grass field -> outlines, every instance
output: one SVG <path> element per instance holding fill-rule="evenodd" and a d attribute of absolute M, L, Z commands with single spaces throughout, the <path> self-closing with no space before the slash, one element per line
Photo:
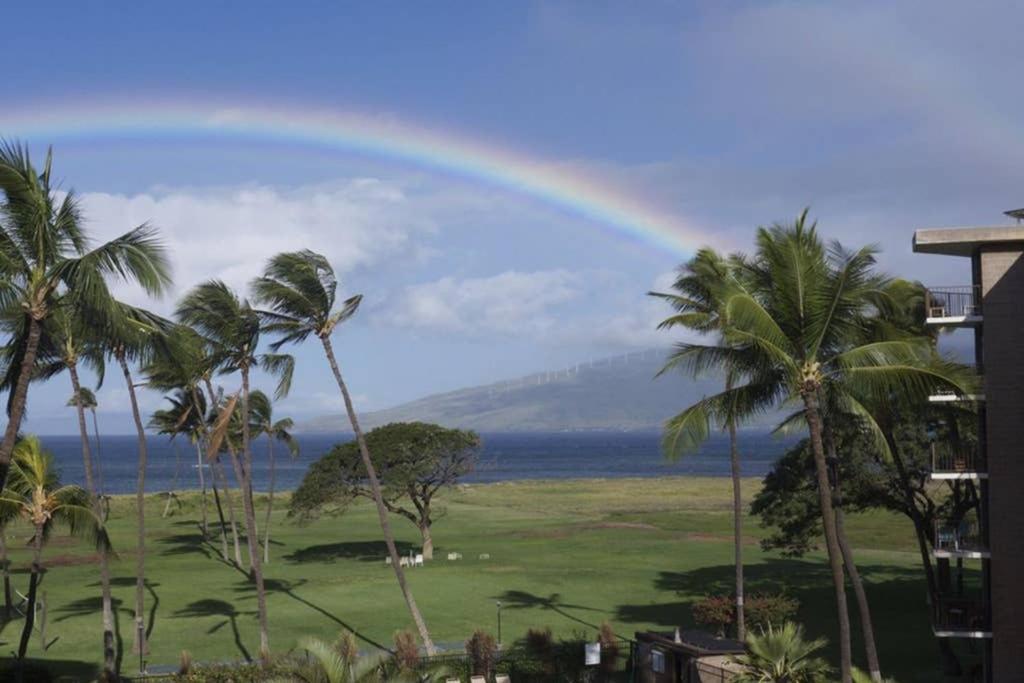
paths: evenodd
<path fill-rule="evenodd" d="M 662 479 L 519 482 L 464 487 L 442 500 L 446 513 L 435 525 L 436 561 L 408 573 L 417 599 L 437 642 L 458 644 L 479 626 L 496 632 L 496 600 L 502 601 L 502 636 L 507 643 L 533 626 L 549 626 L 556 634 L 591 633 L 606 619 L 626 638 L 637 630 L 691 625 L 690 603 L 706 593 L 729 592 L 733 573 L 728 479 L 666 478 Z M 412 626 L 383 549 L 373 508 L 363 504 L 338 517 L 326 517 L 302 527 L 275 512 L 271 562 L 266 568 L 272 648 L 284 652 L 307 634 L 333 639 L 341 628 L 351 629 L 366 647 L 390 644 L 393 631 Z M 204 542 L 198 528 L 197 496 L 185 496 L 184 507 L 162 520 L 163 498 L 153 495 L 147 503 L 147 602 L 152 664 L 174 664 L 185 648 L 200 662 L 245 658 L 256 653 L 255 594 L 242 573 L 220 560 L 219 545 Z M 856 515 L 848 524 L 863 576 L 868 583 L 883 669 L 903 682 L 939 680 L 936 649 L 925 609 L 925 588 L 908 521 L 891 514 Z M 51 662 L 75 676 L 87 679 L 100 657 L 99 589 L 95 559 L 78 542 L 56 534 L 45 551 L 48 573 L 42 585 L 48 605 L 47 651 L 33 638 L 30 656 Z M 796 560 L 759 550 L 761 532 L 753 518 L 746 523 L 748 592 L 783 589 L 801 601 L 800 616 L 812 635 L 833 638 L 835 620 L 827 565 L 820 553 Z M 110 527 L 120 557 L 113 567 L 119 631 L 125 649 L 123 669 L 127 674 L 138 669 L 130 649 L 134 578 L 134 506 L 129 498 L 114 501 Z M 16 588 L 27 590 L 27 527 L 8 529 Z M 22 621 L 15 621 L 0 632 L 0 647 L 6 656 L 15 648 Z M 408 521 L 393 519 L 403 550 L 414 546 L 418 534 Z M 449 550 L 463 553 L 464 561 L 448 562 L 443 558 Z M 759 484 L 752 479 L 745 487 L 751 493 Z"/>

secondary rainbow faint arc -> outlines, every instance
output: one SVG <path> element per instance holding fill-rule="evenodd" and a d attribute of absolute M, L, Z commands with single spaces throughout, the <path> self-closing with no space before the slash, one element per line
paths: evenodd
<path fill-rule="evenodd" d="M 679 217 L 657 209 L 612 186 L 551 163 L 532 159 L 515 151 L 441 131 L 360 114 L 293 107 L 226 106 L 120 103 L 101 105 L 79 105 L 64 103 L 15 114 L 0 112 L 0 137 L 21 139 L 35 145 L 70 139 L 133 137 L 151 138 L 198 135 L 293 143 L 344 150 L 416 164 L 515 191 L 609 227 L 636 240 L 686 256 L 698 246 L 709 241 L 709 235 L 700 232 Z"/>

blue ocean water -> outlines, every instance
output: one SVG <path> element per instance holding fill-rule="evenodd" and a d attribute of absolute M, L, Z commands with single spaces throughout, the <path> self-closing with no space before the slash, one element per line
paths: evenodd
<path fill-rule="evenodd" d="M 484 434 L 480 461 L 475 471 L 464 480 L 478 483 L 531 479 L 646 477 L 687 475 L 700 476 L 729 476 L 728 440 L 723 434 L 714 434 L 698 452 L 669 463 L 661 452 L 659 434 L 610 432 L 590 433 L 563 432 L 546 434 L 524 433 Z M 145 488 L 151 492 L 198 488 L 196 448 L 184 441 L 170 441 L 164 437 L 150 436 L 147 441 L 149 453 Z M 131 493 L 135 491 L 137 471 L 137 441 L 135 436 L 112 435 L 101 437 L 99 452 L 99 482 L 107 494 Z M 297 486 L 309 465 L 336 444 L 352 437 L 344 434 L 301 434 L 296 436 L 300 447 L 298 456 L 291 459 L 281 445 L 275 447 L 276 485 L 279 490 L 291 489 Z M 743 475 L 763 476 L 794 439 L 777 439 L 766 432 L 744 430 L 740 435 Z M 44 448 L 52 451 L 65 483 L 83 483 L 83 470 L 80 439 L 75 436 L 43 436 Z M 254 441 L 254 487 L 264 491 L 267 483 L 267 440 Z M 230 465 L 224 463 L 230 476 Z"/>

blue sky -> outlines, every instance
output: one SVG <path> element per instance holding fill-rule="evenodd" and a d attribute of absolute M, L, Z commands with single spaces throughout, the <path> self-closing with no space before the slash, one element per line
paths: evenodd
<path fill-rule="evenodd" d="M 879 242 L 884 266 L 900 275 L 951 284 L 968 279 L 967 264 L 909 253 L 914 227 L 1000 223 L 1002 211 L 1024 203 L 1020 181 L 1024 158 L 1019 79 L 1024 60 L 1016 30 L 1024 16 L 1013 3 L 678 3 L 644 3 L 196 3 L 20 3 L 4 9 L 6 53 L 25 57 L 5 73 L 5 99 L 21 110 L 74 108 L 82 102 L 176 100 L 228 107 L 254 102 L 374 114 L 475 140 L 586 173 L 698 228 L 709 239 L 746 247 L 754 226 L 790 218 L 808 204 L 825 232 L 852 245 Z M 206 277 L 221 277 L 241 288 L 272 252 L 309 246 L 331 256 L 347 292 L 366 295 L 364 310 L 337 335 L 342 362 L 362 409 L 384 407 L 429 393 L 670 342 L 652 329 L 662 311 L 643 292 L 664 284 L 680 256 L 616 234 L 605 226 L 510 191 L 408 164 L 326 149 L 261 141 L 126 136 L 56 140 L 56 171 L 82 195 L 91 227 L 102 238 L 149 219 L 163 228 L 174 254 L 178 294 Z M 340 407 L 317 347 L 296 350 L 300 368 L 293 393 L 277 410 L 300 419 Z M 73 433 L 66 377 L 32 389 L 27 427 L 45 433 Z M 112 375 L 99 394 L 104 431 L 128 432 L 126 394 Z M 156 394 L 144 397 L 147 410 L 161 402 Z M 169 313 L 174 299 L 150 305 Z M 30 139 L 36 151 L 51 141 Z"/>

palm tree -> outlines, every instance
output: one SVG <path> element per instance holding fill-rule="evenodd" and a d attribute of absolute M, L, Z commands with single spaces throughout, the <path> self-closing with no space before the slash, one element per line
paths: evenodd
<path fill-rule="evenodd" d="M 24 659 L 32 630 L 34 626 L 36 591 L 42 571 L 42 549 L 55 523 L 66 524 L 72 533 L 86 536 L 92 539 L 101 555 L 109 552 L 109 543 L 101 522 L 92 509 L 90 495 L 78 486 L 60 485 L 50 454 L 43 450 L 38 438 L 29 435 L 16 444 L 6 488 L 0 495 L 0 517 L 8 519 L 18 516 L 25 518 L 33 527 L 34 533 L 32 539 L 33 555 L 25 621 L 18 649 L 18 659 Z"/>
<path fill-rule="evenodd" d="M 12 389 L 8 399 L 9 420 L 0 446 L 0 489 L 3 486 L 26 405 L 29 383 L 35 369 L 43 325 L 53 312 L 57 299 L 66 293 L 73 305 L 101 313 L 111 311 L 111 302 L 105 279 L 111 277 L 138 283 L 150 294 L 160 294 L 170 283 L 167 258 L 154 228 L 142 225 L 115 239 L 90 250 L 88 237 L 82 227 L 77 197 L 72 190 L 61 196 L 52 183 L 52 152 L 48 153 L 41 173 L 33 166 L 27 147 L 16 143 L 0 143 L 0 189 L 4 196 L 0 211 L 0 307 L 11 313 L 20 311 L 19 328 L 11 343 L 12 350 L 8 372 Z"/>
<path fill-rule="evenodd" d="M 768 629 L 760 634 L 751 634 L 746 638 L 747 654 L 736 657 L 735 661 L 743 666 L 744 672 L 734 679 L 738 683 L 825 683 L 833 672 L 825 660 L 815 656 L 827 643 L 824 639 L 806 640 L 802 626 L 787 621 L 777 629 L 769 624 Z"/>
<path fill-rule="evenodd" d="M 658 330 L 682 327 L 702 335 L 715 334 L 721 337 L 723 325 L 723 295 L 738 286 L 736 278 L 736 267 L 710 248 L 704 248 L 680 268 L 671 293 L 652 292 L 648 293 L 667 301 L 677 313 L 659 323 Z M 731 475 L 733 492 L 735 595 L 737 638 L 743 640 L 745 636 L 743 563 L 742 558 L 742 525 L 743 513 L 740 463 L 737 442 L 737 416 L 732 408 L 726 416 L 725 425 L 729 435 Z M 725 356 L 725 391 L 729 393 L 742 370 L 737 361 Z M 685 364 L 687 350 L 685 346 L 676 353 L 671 354 L 665 366 L 658 375 L 663 374 L 681 363 Z"/>
<path fill-rule="evenodd" d="M 148 458 L 148 444 L 136 393 L 137 385 L 133 378 L 130 363 L 145 365 L 156 352 L 166 344 L 166 334 L 170 327 L 169 322 L 147 311 L 115 301 L 113 311 L 107 319 L 102 334 L 108 352 L 117 362 L 124 377 L 136 430 L 138 454 L 136 500 L 137 528 L 135 612 L 134 616 L 133 651 L 139 653 L 148 652 L 145 618 L 145 479 Z"/>
<path fill-rule="evenodd" d="M 178 388 L 164 398 L 170 403 L 170 408 L 154 411 L 149 422 L 150 427 L 156 429 L 157 433 L 169 436 L 171 440 L 180 435 L 184 435 L 197 450 L 197 466 L 201 492 L 201 529 L 204 539 L 208 534 L 207 505 L 205 479 L 203 472 L 204 462 L 201 443 L 205 428 L 206 405 L 202 395 L 184 388 Z"/>
<path fill-rule="evenodd" d="M 264 551 L 263 560 L 265 564 L 270 562 L 269 550 L 271 519 L 273 506 L 276 470 L 275 472 L 274 441 L 280 441 L 285 444 L 293 458 L 297 455 L 299 450 L 298 443 L 294 438 L 290 431 L 294 426 L 294 421 L 290 418 L 283 418 L 274 422 L 272 403 L 266 395 L 259 391 L 253 391 L 250 397 L 250 419 L 257 438 L 262 434 L 268 438 L 268 464 L 269 468 L 267 508 L 265 518 L 263 547 Z"/>
<path fill-rule="evenodd" d="M 788 401 L 800 403 L 809 433 L 839 623 L 841 681 L 849 683 L 851 667 L 850 627 L 845 591 L 843 559 L 838 537 L 823 438 L 822 392 L 827 392 L 866 423 L 875 424 L 864 404 L 899 392 L 923 398 L 935 385 L 958 385 L 931 363 L 929 341 L 903 335 L 896 338 L 864 343 L 864 332 L 877 312 L 878 298 L 890 281 L 874 272 L 874 248 L 868 247 L 851 253 L 836 243 L 826 249 L 805 210 L 793 225 L 758 229 L 755 258 L 740 263 L 749 291 L 736 287 L 724 296 L 722 345 L 682 344 L 678 350 L 679 357 L 693 368 L 718 367 L 739 348 L 757 357 L 746 384 L 703 399 L 670 420 L 667 426 L 671 446 L 682 449 L 694 447 L 707 437 L 710 420 L 724 421 L 731 415 L 752 415 Z"/>
<path fill-rule="evenodd" d="M 223 373 L 239 372 L 241 376 L 240 411 L 245 418 L 249 417 L 250 373 L 255 366 L 279 378 L 276 397 L 287 395 L 295 363 L 291 356 L 280 354 L 257 354 L 260 332 L 260 318 L 248 303 L 242 300 L 224 283 L 214 280 L 199 285 L 186 295 L 177 307 L 177 315 L 180 321 L 193 327 L 208 343 L 212 350 L 213 365 Z M 252 461 L 249 419 L 242 419 L 242 459 L 235 457 L 234 450 L 229 448 L 236 477 L 241 487 L 252 578 L 256 582 L 261 658 L 269 658 L 270 651 L 266 609 L 266 598 L 258 545 L 259 538 L 256 526 L 252 487 Z"/>
<path fill-rule="evenodd" d="M 336 295 L 337 281 L 332 268 L 324 256 L 308 250 L 278 254 L 269 261 L 263 275 L 253 282 L 254 297 L 258 303 L 269 306 L 271 310 L 261 312 L 265 331 L 281 336 L 270 348 L 277 350 L 286 344 L 304 342 L 311 334 L 319 338 L 339 388 L 370 484 L 382 531 L 397 580 L 427 653 L 433 655 L 436 650 L 402 570 L 377 474 L 349 394 L 334 353 L 330 338 L 336 327 L 355 313 L 361 301 L 361 294 L 344 301 L 339 310 L 334 310 Z"/>

